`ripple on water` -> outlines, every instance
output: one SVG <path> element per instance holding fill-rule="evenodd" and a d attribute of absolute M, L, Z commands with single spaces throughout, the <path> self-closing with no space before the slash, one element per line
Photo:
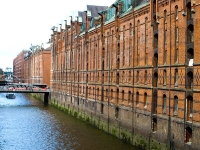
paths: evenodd
<path fill-rule="evenodd" d="M 79 150 L 87 150 L 116 149 L 114 150 L 123 149 L 132 149 L 132 147 L 124 145 L 122 142 L 113 137 L 99 131 L 88 125 L 76 119 L 71 117 L 60 111 L 49 106 L 45 108 L 42 101 L 32 100 L 32 98 L 28 98 L 22 94 L 17 94 L 16 99 L 11 100 L 5 98 L 5 94 L 0 94 L 0 150 L 39 150 L 74 150 L 72 149 Z"/>

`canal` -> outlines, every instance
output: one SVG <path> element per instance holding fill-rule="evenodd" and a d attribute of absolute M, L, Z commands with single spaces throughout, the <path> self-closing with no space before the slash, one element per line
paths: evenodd
<path fill-rule="evenodd" d="M 137 150 L 133 146 L 123 142 L 120 140 L 102 131 L 95 128 L 88 124 L 70 116 L 59 110 L 51 106 L 44 106 L 42 101 L 37 100 L 29 96 L 21 94 L 17 94 L 15 99 L 6 99 L 5 94 L 1 92 L 0 97 L 0 150 L 65 150 Z"/>

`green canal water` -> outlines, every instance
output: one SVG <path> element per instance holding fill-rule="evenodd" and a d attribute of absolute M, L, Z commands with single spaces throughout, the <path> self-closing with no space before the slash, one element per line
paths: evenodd
<path fill-rule="evenodd" d="M 100 130 L 95 128 L 88 124 L 70 116 L 63 112 L 51 106 L 44 106 L 42 101 L 40 101 L 26 95 L 21 94 L 17 94 L 15 99 L 6 99 L 5 95 L 3 92 L 0 96 L 0 150 L 136 150 L 136 148 L 131 145 L 120 140 L 115 137 L 108 134 Z"/>

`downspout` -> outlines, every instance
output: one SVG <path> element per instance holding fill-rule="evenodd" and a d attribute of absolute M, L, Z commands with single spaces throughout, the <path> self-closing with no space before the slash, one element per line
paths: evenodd
<path fill-rule="evenodd" d="M 169 64 L 170 70 L 170 76 L 168 77 L 170 77 L 169 92 L 169 113 L 168 111 L 169 115 L 168 128 L 168 146 L 169 144 L 171 149 L 171 112 L 170 114 L 171 110 L 170 112 L 171 108 L 171 102 L 170 104 L 171 96 L 171 90 L 170 92 L 171 88 L 171 0 L 169 0 L 170 12 L 169 11 L 170 23 L 170 27 L 169 31 L 170 29 L 169 33 L 170 41 L 169 40 L 170 46 L 170 57 L 169 55 L 170 59 L 170 66 Z"/>

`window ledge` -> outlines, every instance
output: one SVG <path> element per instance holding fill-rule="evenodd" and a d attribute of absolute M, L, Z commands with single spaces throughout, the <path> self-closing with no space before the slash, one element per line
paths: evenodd
<path fill-rule="evenodd" d="M 176 110 L 174 113 L 174 116 L 177 116 L 178 114 L 178 112 Z"/>
<path fill-rule="evenodd" d="M 162 113 L 165 114 L 166 114 L 166 109 L 163 109 Z"/>
<path fill-rule="evenodd" d="M 191 145 L 192 142 L 188 142 L 184 144 Z"/>

